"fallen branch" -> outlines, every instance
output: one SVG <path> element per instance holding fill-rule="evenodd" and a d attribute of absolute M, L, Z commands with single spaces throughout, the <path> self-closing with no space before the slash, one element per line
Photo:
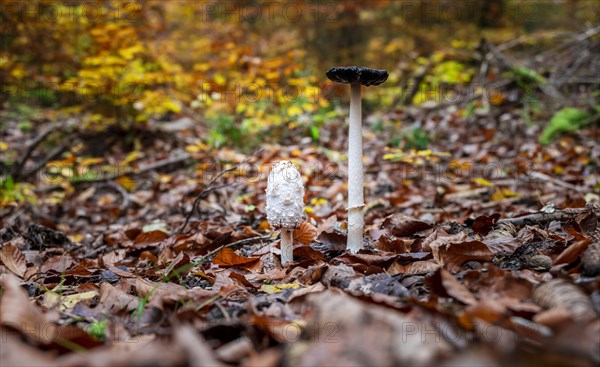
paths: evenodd
<path fill-rule="evenodd" d="M 174 154 L 172 157 L 148 164 L 143 164 L 138 167 L 138 169 L 127 169 L 119 170 L 119 172 L 108 175 L 101 174 L 98 178 L 90 179 L 72 180 L 71 183 L 75 184 L 94 183 L 110 181 L 125 176 L 135 176 L 156 170 L 188 160 L 191 156 L 187 153 L 183 152 L 183 153 Z"/>
<path fill-rule="evenodd" d="M 123 212 L 129 207 L 130 203 L 129 194 L 122 186 L 117 183 L 113 181 L 110 181 L 105 183 L 101 186 L 106 187 L 112 189 L 118 192 L 122 198 L 122 202 L 120 206 L 120 211 Z"/>
<path fill-rule="evenodd" d="M 568 208 L 560 210 L 556 210 L 555 212 L 539 212 L 514 218 L 507 218 L 498 220 L 496 224 L 505 223 L 510 223 L 514 225 L 522 225 L 528 223 L 540 223 L 552 221 L 556 220 L 563 221 L 569 220 L 574 218 L 583 213 L 586 213 L 592 211 L 596 211 L 589 207 L 583 208 Z"/>
<path fill-rule="evenodd" d="M 31 156 L 33 152 L 47 137 L 59 127 L 62 126 L 63 122 L 55 122 L 57 123 L 52 123 L 47 126 L 36 136 L 28 143 L 23 154 L 17 164 L 16 168 L 15 177 L 19 179 L 27 176 L 24 174 L 26 164 L 28 160 Z M 28 173 L 27 175 L 28 176 L 32 173 Z M 35 172 L 35 170 L 32 171 Z"/>
<path fill-rule="evenodd" d="M 191 218 L 196 211 L 199 204 L 201 200 L 205 198 L 209 193 L 213 191 L 230 185 L 225 184 L 217 186 L 218 187 L 213 186 L 217 180 L 227 173 L 237 170 L 239 166 L 247 163 L 255 157 L 262 149 L 258 149 L 252 156 L 245 160 L 227 169 L 222 171 L 210 180 L 203 190 L 197 196 L 193 203 L 192 208 L 186 217 L 184 222 L 180 228 L 175 232 L 178 234 L 182 233 L 188 225 Z"/>

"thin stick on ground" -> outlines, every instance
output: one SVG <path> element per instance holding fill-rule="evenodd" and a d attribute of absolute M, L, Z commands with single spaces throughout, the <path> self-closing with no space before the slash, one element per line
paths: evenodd
<path fill-rule="evenodd" d="M 585 208 L 568 208 L 561 210 L 557 210 L 553 213 L 539 212 L 527 215 L 514 218 L 507 218 L 498 220 L 497 224 L 504 223 L 510 223 L 514 225 L 522 225 L 528 223 L 536 223 L 547 222 L 555 220 L 560 220 L 562 221 L 572 219 L 581 214 L 593 211 L 595 212 L 598 211 L 594 208 L 587 207 Z"/>
<path fill-rule="evenodd" d="M 231 186 L 226 184 L 220 185 L 216 187 L 214 186 L 215 182 L 223 176 L 228 173 L 236 170 L 242 165 L 249 163 L 262 149 L 259 149 L 253 153 L 250 157 L 243 161 L 238 163 L 227 169 L 222 171 L 210 180 L 203 190 L 200 192 L 194 201 L 192 207 L 190 211 L 187 215 L 184 222 L 180 228 L 175 232 L 178 234 L 182 233 L 188 225 L 191 218 L 196 211 L 199 205 L 200 201 L 206 197 L 210 192 L 224 187 Z"/>

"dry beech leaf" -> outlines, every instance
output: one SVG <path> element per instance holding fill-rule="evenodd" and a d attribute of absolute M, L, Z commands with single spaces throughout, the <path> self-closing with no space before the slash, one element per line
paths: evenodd
<path fill-rule="evenodd" d="M 139 304 L 139 298 L 124 292 L 108 283 L 102 283 L 100 287 L 100 296 L 99 307 L 108 312 L 118 313 L 120 311 L 130 312 L 137 309 Z"/>
<path fill-rule="evenodd" d="M 493 257 L 493 254 L 486 244 L 480 241 L 472 241 L 453 243 L 441 242 L 439 246 L 434 247 L 434 243 L 439 241 L 436 240 L 430 244 L 435 261 L 449 270 L 453 272 L 458 272 L 466 261 L 491 261 Z"/>
<path fill-rule="evenodd" d="M 317 236 L 317 228 L 311 224 L 305 221 L 300 224 L 299 228 L 295 229 L 293 234 L 293 238 L 295 242 L 301 243 L 305 245 L 310 245 Z"/>
<path fill-rule="evenodd" d="M 406 274 L 410 275 L 425 274 L 435 271 L 440 268 L 440 265 L 432 261 L 415 261 L 406 265 L 395 262 L 387 269 L 388 275 Z"/>
<path fill-rule="evenodd" d="M 431 224 L 422 221 L 416 220 L 412 220 L 408 221 L 402 222 L 392 227 L 391 230 L 392 234 L 398 237 L 407 237 L 419 232 L 432 228 Z"/>
<path fill-rule="evenodd" d="M 230 267 L 250 264 L 259 260 L 259 258 L 249 258 L 242 256 L 238 255 L 235 251 L 230 248 L 225 247 L 217 253 L 213 261 L 213 264 L 218 265 L 222 267 Z"/>
<path fill-rule="evenodd" d="M 577 259 L 588 247 L 591 242 L 592 241 L 586 238 L 579 241 L 567 247 L 554 261 L 554 265 L 565 264 L 571 263 Z"/>
<path fill-rule="evenodd" d="M 12 272 L 18 276 L 22 278 L 25 273 L 27 269 L 25 258 L 23 254 L 15 244 L 11 243 L 5 244 L 0 252 L 0 261 Z"/>
<path fill-rule="evenodd" d="M 168 237 L 168 236 L 165 232 L 158 230 L 153 230 L 153 231 L 141 233 L 134 240 L 135 244 L 147 244 L 158 243 L 162 241 Z"/>
<path fill-rule="evenodd" d="M 12 328 L 17 330 L 30 339 L 38 342 L 47 343 L 51 342 L 54 338 L 56 331 L 56 326 L 49 317 L 45 314 L 29 300 L 25 290 L 20 286 L 20 282 L 16 277 L 11 274 L 5 274 L 0 280 L 0 285 L 3 289 L 2 295 L 0 299 L 0 324 L 4 327 Z"/>
<path fill-rule="evenodd" d="M 53 308 L 58 306 L 59 311 L 64 311 L 73 308 L 78 302 L 82 301 L 90 300 L 99 295 L 98 291 L 91 291 L 63 296 L 54 292 L 49 291 L 44 294 L 43 301 L 43 305 L 47 308 Z"/>
<path fill-rule="evenodd" d="M 498 212 L 490 216 L 482 215 L 474 219 L 472 226 L 473 231 L 479 234 L 486 235 L 490 232 L 493 226 L 501 216 Z"/>
<path fill-rule="evenodd" d="M 444 269 L 440 269 L 428 278 L 430 285 L 435 292 L 443 296 L 449 296 L 465 304 L 470 305 L 477 303 L 477 301 L 473 294 L 462 284 L 454 278 L 454 276 Z"/>

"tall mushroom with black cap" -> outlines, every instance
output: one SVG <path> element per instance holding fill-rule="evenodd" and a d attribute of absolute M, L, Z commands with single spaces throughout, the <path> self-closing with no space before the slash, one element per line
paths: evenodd
<path fill-rule="evenodd" d="M 352 66 L 345 67 L 332 67 L 326 72 L 326 76 L 333 82 L 350 84 L 351 90 L 349 125 L 348 156 L 348 231 L 347 250 L 354 253 L 363 248 L 364 212 L 363 213 L 364 202 L 362 149 L 362 128 L 361 85 L 374 86 L 385 82 L 388 77 L 388 71 Z"/>

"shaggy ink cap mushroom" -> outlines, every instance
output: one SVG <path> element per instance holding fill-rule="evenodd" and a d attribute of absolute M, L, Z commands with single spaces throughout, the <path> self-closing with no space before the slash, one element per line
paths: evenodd
<path fill-rule="evenodd" d="M 385 70 L 375 69 L 353 66 L 347 66 L 343 67 L 332 67 L 326 72 L 326 76 L 333 82 L 348 84 L 357 83 L 367 86 L 375 86 L 381 84 L 387 80 L 388 76 L 388 72 Z"/>
<path fill-rule="evenodd" d="M 361 95 L 361 85 L 370 86 L 375 86 L 384 82 L 388 77 L 387 71 L 383 70 L 352 66 L 333 67 L 325 73 L 332 82 L 350 84 L 349 136 L 348 141 L 348 229 L 347 250 L 356 253 L 363 248 L 364 216 L 364 176 L 362 158 L 362 118 Z"/>
<path fill-rule="evenodd" d="M 299 227 L 304 220 L 304 183 L 301 175 L 292 162 L 286 161 L 279 161 L 273 168 L 268 178 L 266 193 L 266 208 L 267 220 L 272 228 L 281 230 L 280 234 L 281 262 L 284 266 L 293 260 L 293 230 Z"/>

